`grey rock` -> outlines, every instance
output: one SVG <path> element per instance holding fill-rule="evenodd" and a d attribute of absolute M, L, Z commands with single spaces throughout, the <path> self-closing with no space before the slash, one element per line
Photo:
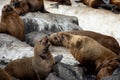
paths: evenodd
<path fill-rule="evenodd" d="M 47 76 L 46 80 L 64 80 L 62 79 L 61 79 L 55 75 L 57 74 L 55 73 L 50 73 L 48 77 Z"/>
<path fill-rule="evenodd" d="M 57 73 L 58 77 L 59 77 L 64 80 L 83 80 L 84 73 L 82 68 L 80 67 L 69 65 L 61 63 L 57 63 L 59 64 L 55 65 L 54 71 Z"/>
<path fill-rule="evenodd" d="M 65 80 L 78 80 L 76 78 L 70 70 L 66 68 L 62 65 L 61 64 L 57 64 L 56 67 L 56 69 L 55 69 L 58 74 L 59 77 Z"/>
<path fill-rule="evenodd" d="M 32 46 L 34 46 L 34 45 L 37 40 L 41 40 L 44 36 L 48 36 L 52 33 L 49 31 L 40 31 L 36 32 L 32 32 L 27 34 L 26 33 L 25 42 Z"/>
<path fill-rule="evenodd" d="M 12 60 L 19 59 L 25 57 L 29 57 L 33 55 L 33 47 L 30 46 L 24 42 L 22 42 L 16 38 L 6 34 L 0 34 L 0 61 L 3 62 L 4 60 L 4 63 L 10 62 Z"/>
<path fill-rule="evenodd" d="M 29 33 L 25 35 L 25 42 L 30 45 L 33 46 L 34 46 L 34 45 L 37 40 L 41 40 L 44 36 L 48 36 L 49 37 L 51 33 L 52 35 L 52 32 L 48 31 L 35 31 L 30 33 Z"/>
<path fill-rule="evenodd" d="M 56 14 L 46 13 L 34 12 L 36 13 L 29 13 L 24 16 L 21 17 L 23 20 L 25 24 L 25 32 L 26 34 L 34 31 L 48 31 L 55 32 L 62 31 L 77 30 L 81 30 L 81 29 L 78 23 L 78 19 L 76 17 L 72 16 L 68 16 Z"/>

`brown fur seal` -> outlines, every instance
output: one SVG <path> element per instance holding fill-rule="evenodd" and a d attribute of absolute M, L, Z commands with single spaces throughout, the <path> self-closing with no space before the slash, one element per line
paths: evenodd
<path fill-rule="evenodd" d="M 36 42 L 35 46 L 34 47 L 34 57 L 21 59 L 18 59 L 11 62 L 6 65 L 5 69 L 10 75 L 20 79 L 21 80 L 44 80 L 50 71 L 51 71 L 54 64 L 55 63 L 52 55 L 49 50 L 49 45 L 50 47 L 49 41 L 47 37 L 45 37 L 41 40 Z"/>
<path fill-rule="evenodd" d="M 10 4 L 13 6 L 15 11 L 20 15 L 24 14 L 30 11 L 30 9 L 28 3 L 27 4 L 26 0 L 18 1 L 20 0 L 11 0 Z"/>
<path fill-rule="evenodd" d="M 0 80 L 13 80 L 11 76 L 4 70 L 0 68 Z"/>
<path fill-rule="evenodd" d="M 117 10 L 120 11 L 120 0 L 110 0 L 110 4 L 111 4 L 115 5 Z"/>
<path fill-rule="evenodd" d="M 24 30 L 24 23 L 17 13 L 16 13 L 10 5 L 5 5 L 2 10 L 2 13 L 0 27 L 0 32 L 3 33 L 7 33 L 13 36 L 16 36 L 14 37 L 21 39 L 19 40 L 24 40 L 24 35 L 25 37 Z"/>
<path fill-rule="evenodd" d="M 66 5 L 71 5 L 71 1 L 69 0 L 47 0 L 50 1 L 58 2 L 59 4 Z"/>
<path fill-rule="evenodd" d="M 54 37 L 55 40 L 56 38 L 56 43 L 62 44 L 65 47 L 69 50 L 76 60 L 80 62 L 80 64 L 90 71 L 93 72 L 95 73 L 93 74 L 98 74 L 97 76 L 97 80 L 98 80 L 106 76 L 112 75 L 113 71 L 118 67 L 118 61 L 116 61 L 116 59 L 118 55 L 113 52 L 107 48 L 106 48 L 93 39 L 89 37 L 85 36 L 81 36 L 75 35 L 68 33 L 58 33 L 54 34 L 55 39 Z M 109 67 L 111 68 L 111 72 L 109 72 L 109 69 L 106 69 L 106 70 L 103 68 L 107 68 Z M 52 37 L 52 40 L 50 36 L 50 40 L 53 44 L 54 41 Z M 104 71 L 104 72 L 100 70 L 104 69 Z M 116 65 L 115 68 L 113 65 Z M 110 63 L 111 65 L 109 65 Z"/>
<path fill-rule="evenodd" d="M 120 11 L 120 1 L 118 0 L 82 0 L 82 2 L 86 5 L 90 7 L 97 8 L 102 8 L 108 10 L 109 10 L 115 13 L 119 13 Z"/>
<path fill-rule="evenodd" d="M 84 4 L 90 7 L 96 8 L 100 6 L 100 4 L 101 4 L 105 3 L 101 0 L 81 0 Z"/>
<path fill-rule="evenodd" d="M 41 80 L 43 80 L 47 75 L 48 77 L 48 75 L 53 67 L 54 63 L 55 63 L 52 55 L 49 50 L 50 43 L 48 39 L 48 37 L 45 37 L 44 39 L 39 42 L 36 42 L 34 49 L 34 56 L 32 60 L 32 65 L 34 69 L 37 74 L 38 79 L 40 80 L 41 77 Z"/>
<path fill-rule="evenodd" d="M 19 14 L 23 12 L 24 10 L 25 14 L 27 12 L 33 12 L 37 11 L 44 12 L 49 12 L 45 10 L 44 5 L 44 0 L 11 0 L 10 4 L 14 6 L 15 7 L 17 8 L 15 8 L 18 13 L 19 11 Z"/>
<path fill-rule="evenodd" d="M 92 38 L 101 44 L 100 44 L 103 45 L 104 47 L 108 48 L 117 54 L 120 54 L 120 47 L 119 44 L 117 41 L 114 37 L 108 36 L 107 35 L 104 35 L 96 32 L 93 32 L 93 31 L 79 31 L 79 30 L 78 31 L 76 30 L 76 31 L 66 31 L 66 32 L 62 32 L 62 33 L 71 33 L 71 34 L 80 35 L 80 36 L 88 36 L 88 37 Z M 55 39 L 54 39 L 54 34 L 51 35 L 51 40 L 53 38 L 53 41 L 54 41 L 55 45 L 59 45 L 59 44 L 55 43 L 56 41 L 54 41 Z M 52 37 L 53 36 L 53 37 Z"/>

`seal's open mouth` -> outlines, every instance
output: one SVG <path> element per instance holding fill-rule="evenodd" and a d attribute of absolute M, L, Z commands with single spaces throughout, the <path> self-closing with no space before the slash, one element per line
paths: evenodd
<path fill-rule="evenodd" d="M 40 55 L 41 58 L 45 60 L 47 58 L 47 54 L 44 54 Z"/>

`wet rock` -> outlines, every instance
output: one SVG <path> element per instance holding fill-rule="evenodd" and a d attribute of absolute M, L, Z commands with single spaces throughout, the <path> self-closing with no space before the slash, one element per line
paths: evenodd
<path fill-rule="evenodd" d="M 81 30 L 80 26 L 78 24 L 78 19 L 76 17 L 72 16 L 68 16 L 56 14 L 46 13 L 34 12 L 36 13 L 29 13 L 24 16 L 22 16 L 22 18 L 25 24 L 25 32 L 28 33 L 35 31 L 47 31 L 56 32 L 61 31 L 76 30 Z"/>
<path fill-rule="evenodd" d="M 83 77 L 84 73 L 82 68 L 80 67 L 69 65 L 63 63 L 59 63 L 55 65 L 54 70 L 55 73 L 54 74 L 52 73 L 48 76 L 56 77 L 56 75 L 58 79 L 59 78 L 58 80 L 60 79 L 65 80 L 83 80 Z"/>
<path fill-rule="evenodd" d="M 55 75 L 57 74 L 55 73 L 50 73 L 48 77 L 47 76 L 46 80 L 64 80 L 62 79 L 61 79 Z"/>
<path fill-rule="evenodd" d="M 41 40 L 44 36 L 48 36 L 52 33 L 49 31 L 40 31 L 36 32 L 33 32 L 26 34 L 25 43 L 26 41 L 29 45 L 34 46 L 34 45 L 37 40 Z"/>
<path fill-rule="evenodd" d="M 49 76 L 45 79 L 48 80 L 95 80 L 96 77 L 93 75 L 85 75 L 83 68 L 76 65 L 71 65 L 62 63 L 58 63 L 58 65 L 57 63 L 53 69 L 53 72 L 49 74 Z"/>

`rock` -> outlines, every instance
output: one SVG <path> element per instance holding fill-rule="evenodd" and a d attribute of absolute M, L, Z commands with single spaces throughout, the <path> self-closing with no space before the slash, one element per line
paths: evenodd
<path fill-rule="evenodd" d="M 72 16 L 66 16 L 57 14 L 45 13 L 36 12 L 34 13 L 29 13 L 24 16 L 21 17 L 23 20 L 25 24 L 25 33 L 29 33 L 35 31 L 48 31 L 55 32 L 62 31 L 77 30 L 81 30 L 80 26 L 78 24 L 78 19 L 76 17 Z"/>
<path fill-rule="evenodd" d="M 64 80 L 62 79 L 61 79 L 55 75 L 57 74 L 55 73 L 50 73 L 48 77 L 47 76 L 46 80 Z"/>
<path fill-rule="evenodd" d="M 57 64 L 59 65 L 56 65 L 55 71 L 56 71 L 58 76 L 63 79 L 66 80 L 76 80 L 76 78 L 72 72 L 68 69 L 62 65 L 61 64 Z"/>
<path fill-rule="evenodd" d="M 84 73 L 82 68 L 80 67 L 69 65 L 61 63 L 57 63 L 59 64 L 55 65 L 54 71 L 57 73 L 58 77 L 59 77 L 64 80 L 83 80 L 83 77 Z"/>
<path fill-rule="evenodd" d="M 19 59 L 25 57 L 29 57 L 33 55 L 33 47 L 32 47 L 28 45 L 24 42 L 22 42 L 16 38 L 6 34 L 0 34 L 0 60 L 1 64 L 5 64 L 11 61 L 12 60 Z"/>
<path fill-rule="evenodd" d="M 50 50 L 53 55 L 54 53 L 54 56 L 59 55 L 63 55 L 63 58 L 61 62 L 63 63 L 72 65 L 79 64 L 79 63 L 72 55 L 67 49 L 63 47 L 51 46 L 50 45 Z"/>
<path fill-rule="evenodd" d="M 41 40 L 44 36 L 48 36 L 52 33 L 49 31 L 39 31 L 37 32 L 33 32 L 26 34 L 25 42 L 32 46 L 34 46 L 34 45 L 37 40 Z"/>

